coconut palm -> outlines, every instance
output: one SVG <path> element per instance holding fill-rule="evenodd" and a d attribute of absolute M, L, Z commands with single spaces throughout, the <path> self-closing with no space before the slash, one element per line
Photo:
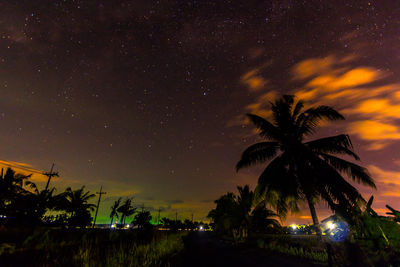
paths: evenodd
<path fill-rule="evenodd" d="M 90 211 L 93 211 L 96 205 L 88 203 L 91 198 L 95 197 L 95 194 L 91 194 L 89 191 L 85 192 L 84 189 L 84 185 L 80 189 L 74 190 L 69 187 L 65 190 L 66 191 L 59 196 L 63 198 L 60 202 L 60 209 L 64 210 L 70 214 L 70 224 L 73 226 L 82 226 L 90 225 L 91 219 Z"/>
<path fill-rule="evenodd" d="M 9 168 L 7 168 L 6 172 L 3 176 L 3 169 L 1 170 L 0 181 L 0 194 L 1 198 L 9 198 L 16 194 L 18 194 L 26 191 L 23 187 L 25 182 L 32 176 L 30 175 L 17 174 L 13 169 Z"/>
<path fill-rule="evenodd" d="M 0 178 L 0 215 L 6 216 L 8 219 L 8 223 L 13 224 L 19 223 L 24 216 L 27 210 L 25 206 L 26 202 L 25 201 L 31 193 L 23 187 L 24 185 L 31 176 L 32 175 L 25 175 L 16 173 L 13 169 L 9 168 L 8 167 L 4 175 L 2 168 Z"/>
<path fill-rule="evenodd" d="M 126 218 L 134 214 L 136 210 L 137 209 L 132 206 L 132 200 L 131 198 L 127 198 L 124 202 L 117 210 L 117 212 L 121 213 L 121 220 L 122 224 L 126 224 L 125 223 Z"/>
<path fill-rule="evenodd" d="M 119 216 L 117 210 L 119 208 L 121 201 L 122 198 L 120 197 L 119 199 L 115 201 L 113 205 L 111 207 L 110 217 L 111 219 L 110 225 L 114 224 L 113 223 L 113 220 L 115 216 L 118 220 Z"/>
<path fill-rule="evenodd" d="M 253 114 L 247 114 L 248 118 L 256 127 L 261 137 L 266 140 L 250 146 L 243 153 L 236 167 L 237 171 L 255 164 L 269 162 L 259 178 L 256 191 L 258 197 L 263 196 L 268 198 L 280 214 L 285 214 L 289 210 L 295 209 L 299 200 L 307 201 L 317 234 L 321 237 L 321 233 L 314 203 L 321 199 L 327 202 L 330 208 L 335 211 L 340 207 L 352 207 L 362 198 L 360 194 L 344 177 L 345 176 L 356 182 L 375 188 L 374 182 L 365 168 L 336 156 L 343 155 L 351 157 L 355 160 L 360 160 L 354 152 L 350 138 L 346 133 L 310 141 L 305 140 L 314 134 L 321 120 L 343 120 L 344 118 L 340 113 L 328 106 L 322 106 L 312 107 L 304 110 L 304 102 L 300 100 L 295 103 L 295 97 L 291 95 L 285 95 L 281 98 L 276 100 L 272 104 L 272 117 L 271 121 Z"/>
<path fill-rule="evenodd" d="M 279 226 L 279 222 L 272 218 L 276 216 L 276 214 L 266 208 L 264 200 L 258 203 L 257 204 L 254 198 L 254 192 L 250 190 L 249 186 L 245 185 L 244 187 L 239 186 L 237 187 L 239 194 L 236 195 L 230 192 L 222 196 L 214 202 L 217 204 L 216 208 L 209 212 L 208 217 L 211 218 L 215 226 L 216 231 L 223 234 L 230 234 L 235 240 L 247 238 L 249 231 L 263 231 L 272 226 L 276 227 Z"/>
<path fill-rule="evenodd" d="M 137 228 L 146 228 L 151 226 L 150 220 L 151 222 L 152 217 L 149 211 L 142 211 L 135 215 L 133 222 L 132 220 L 132 224 L 134 225 L 139 227 Z"/>

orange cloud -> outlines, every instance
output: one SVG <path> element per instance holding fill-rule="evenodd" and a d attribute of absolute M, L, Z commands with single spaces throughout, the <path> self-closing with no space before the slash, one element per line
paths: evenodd
<path fill-rule="evenodd" d="M 240 80 L 241 80 L 241 82 L 247 86 L 250 91 L 258 91 L 264 88 L 268 82 L 268 80 L 264 79 L 260 74 L 260 69 L 256 68 L 257 69 L 251 70 L 243 75 Z"/>
<path fill-rule="evenodd" d="M 348 112 L 353 113 L 358 113 L 363 115 L 372 116 L 376 118 L 383 119 L 388 119 L 393 118 L 397 119 L 400 118 L 400 104 L 392 103 L 387 99 L 380 98 L 376 99 L 371 99 L 363 101 L 359 104 L 356 108 L 348 110 Z"/>
<path fill-rule="evenodd" d="M 388 141 L 400 139 L 400 129 L 394 125 L 380 122 L 372 120 L 361 120 L 354 122 L 350 123 L 348 127 L 350 132 L 351 133 L 358 136 L 362 139 L 370 141 L 378 141 L 378 145 L 374 147 L 374 146 L 370 147 L 371 150 L 375 150 L 383 148 L 385 143 L 389 142 Z"/>
<path fill-rule="evenodd" d="M 24 175 L 28 175 L 32 174 L 31 179 L 29 180 L 36 182 L 43 182 L 47 181 L 47 177 L 43 175 L 43 171 L 36 169 L 31 165 L 26 163 L 10 161 L 0 160 L 0 168 L 4 168 L 4 170 L 7 168 L 11 168 L 15 170 L 18 173 L 20 173 Z"/>
<path fill-rule="evenodd" d="M 371 68 L 364 67 L 360 67 L 348 71 L 340 75 L 322 75 L 317 77 L 310 81 L 307 85 L 309 87 L 319 87 L 331 89 L 344 89 L 350 87 L 356 87 L 373 82 L 380 79 L 384 77 L 383 73 Z"/>
<path fill-rule="evenodd" d="M 295 79 L 305 79 L 318 74 L 323 73 L 330 70 L 334 64 L 335 64 L 336 60 L 334 56 L 327 56 L 329 57 L 321 58 L 313 58 L 305 60 L 295 65 L 292 70 L 292 73 Z"/>
<path fill-rule="evenodd" d="M 391 184 L 400 185 L 400 171 L 388 171 L 378 167 L 374 165 L 369 165 L 368 168 L 372 175 L 372 176 L 377 178 L 377 181 L 382 182 L 380 183 Z M 400 194 L 400 193 L 395 192 L 397 193 L 395 194 Z M 387 191 L 386 194 L 389 194 Z"/>

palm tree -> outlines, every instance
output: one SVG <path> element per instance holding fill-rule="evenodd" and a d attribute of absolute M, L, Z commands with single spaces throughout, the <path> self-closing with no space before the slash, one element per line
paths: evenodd
<path fill-rule="evenodd" d="M 93 211 L 96 205 L 88 203 L 91 198 L 95 197 L 95 194 L 92 194 L 88 191 L 84 193 L 84 185 L 80 189 L 72 190 L 69 186 L 65 192 L 60 195 L 64 198 L 61 204 L 61 209 L 66 211 L 70 213 L 70 224 L 74 226 L 83 226 L 90 225 L 91 219 L 90 211 Z"/>
<path fill-rule="evenodd" d="M 330 208 L 335 211 L 340 207 L 353 207 L 358 201 L 363 199 L 358 190 L 345 180 L 344 175 L 356 182 L 375 188 L 374 182 L 366 169 L 354 163 L 340 158 L 334 155 L 344 155 L 349 156 L 356 160 L 360 159 L 354 152 L 349 135 L 342 134 L 310 141 L 304 140 L 314 133 L 322 120 L 343 120 L 344 118 L 340 113 L 328 106 L 322 106 L 312 107 L 304 110 L 304 102 L 300 100 L 295 103 L 295 96 L 285 94 L 281 99 L 277 99 L 272 104 L 272 121 L 263 118 L 253 114 L 246 115 L 257 128 L 261 137 L 267 140 L 252 145 L 245 150 L 236 166 L 237 171 L 255 164 L 269 162 L 259 178 L 256 191 L 258 196 L 265 196 L 272 202 L 279 213 L 284 215 L 288 210 L 296 208 L 299 200 L 307 201 L 311 214 L 316 232 L 321 238 L 321 232 L 314 204 L 321 199 L 327 202 Z"/>
<path fill-rule="evenodd" d="M 127 198 L 124 202 L 116 211 L 121 213 L 121 220 L 122 224 L 126 224 L 125 223 L 126 218 L 134 214 L 136 210 L 137 209 L 132 206 L 132 200 L 131 198 Z"/>
<path fill-rule="evenodd" d="M 140 228 L 146 228 L 150 226 L 151 226 L 150 220 L 151 222 L 152 217 L 149 211 L 142 211 L 137 214 L 136 214 L 132 223 L 133 225 L 137 225 L 139 229 Z"/>
<path fill-rule="evenodd" d="M 216 208 L 209 212 L 208 217 L 211 218 L 215 226 L 216 231 L 223 234 L 231 234 L 235 240 L 246 238 L 249 232 L 253 230 L 263 231 L 272 226 L 276 227 L 279 226 L 279 222 L 272 218 L 277 215 L 265 207 L 265 200 L 257 203 L 254 197 L 254 192 L 250 190 L 249 186 L 245 185 L 244 187 L 238 186 L 239 196 L 229 192 L 214 202 L 217 204 Z"/>
<path fill-rule="evenodd" d="M 11 197 L 16 194 L 21 193 L 26 191 L 23 187 L 26 180 L 32 176 L 30 175 L 17 174 L 13 169 L 9 168 L 7 168 L 6 172 L 3 176 L 3 169 L 1 170 L 0 181 L 0 196 L 3 198 L 7 198 Z"/>
<path fill-rule="evenodd" d="M 119 199 L 115 201 L 111 208 L 110 216 L 111 220 L 110 225 L 114 224 L 113 223 L 114 216 L 115 217 L 117 217 L 117 220 L 119 218 L 117 210 L 119 208 L 120 204 L 122 198 L 120 197 Z"/>
<path fill-rule="evenodd" d="M 23 187 L 24 185 L 31 176 L 32 175 L 28 175 L 18 174 L 11 168 L 7 168 L 5 175 L 2 168 L 0 178 L 0 215 L 6 216 L 9 224 L 23 223 L 25 216 L 23 215 L 30 211 L 25 205 L 31 203 L 24 201 L 29 198 L 31 193 Z"/>

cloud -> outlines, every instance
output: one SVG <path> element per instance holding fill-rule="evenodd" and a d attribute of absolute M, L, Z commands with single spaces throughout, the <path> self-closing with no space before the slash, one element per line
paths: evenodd
<path fill-rule="evenodd" d="M 369 165 L 368 168 L 374 178 L 375 176 L 378 182 L 379 181 L 381 183 L 393 185 L 400 185 L 400 171 L 391 171 L 385 170 L 379 167 L 374 165 Z M 398 192 L 396 191 L 395 191 L 396 193 Z"/>
<path fill-rule="evenodd" d="M 184 203 L 184 201 L 179 199 L 174 199 L 176 200 L 170 200 L 166 201 L 167 203 L 172 204 L 179 204 Z"/>
<path fill-rule="evenodd" d="M 292 70 L 292 74 L 294 77 L 294 79 L 305 79 L 313 76 L 319 74 L 329 71 L 330 71 L 334 64 L 335 64 L 336 60 L 334 56 L 328 56 L 324 58 L 313 58 L 305 60 L 295 65 Z"/>
<path fill-rule="evenodd" d="M 47 181 L 47 177 L 43 175 L 44 172 L 35 168 L 31 165 L 27 163 L 19 162 L 12 161 L 0 160 L 0 168 L 4 168 L 4 169 L 8 168 L 12 168 L 14 170 L 18 173 L 20 173 L 24 175 L 28 175 L 32 174 L 30 180 L 34 182 L 43 182 Z M 53 177 L 54 180 L 57 177 Z"/>
<path fill-rule="evenodd" d="M 258 68 L 251 70 L 246 73 L 240 78 L 241 82 L 247 86 L 249 90 L 255 92 L 264 89 L 266 85 L 268 82 L 268 80 L 264 79 L 260 74 L 260 69 Z"/>
<path fill-rule="evenodd" d="M 326 89 L 336 90 L 343 89 L 350 87 L 356 87 L 377 81 L 385 76 L 383 72 L 378 71 L 372 68 L 364 67 L 360 67 L 349 70 L 340 75 L 336 75 L 332 74 L 319 76 L 313 79 L 307 83 L 307 87 L 318 87 Z"/>
<path fill-rule="evenodd" d="M 348 125 L 350 133 L 356 135 L 362 139 L 369 141 L 373 141 L 368 148 L 370 150 L 379 150 L 383 148 L 388 145 L 389 141 L 394 140 L 400 140 L 400 129 L 394 125 L 372 120 L 362 120 L 360 121 L 353 122 Z"/>

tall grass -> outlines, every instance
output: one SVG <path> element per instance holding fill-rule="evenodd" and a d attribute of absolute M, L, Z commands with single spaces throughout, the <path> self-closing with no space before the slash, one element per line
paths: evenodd
<path fill-rule="evenodd" d="M 159 240 L 154 240 L 146 244 L 139 244 L 134 241 L 126 243 L 116 243 L 104 248 L 97 247 L 95 241 L 83 241 L 77 253 L 74 257 L 74 262 L 79 266 L 91 267 L 98 266 L 170 266 L 170 261 L 173 255 L 182 250 L 184 246 L 182 238 L 187 233 L 178 233 L 174 234 L 170 234 Z"/>
<path fill-rule="evenodd" d="M 274 252 L 280 253 L 280 254 L 292 256 L 307 260 L 310 260 L 314 262 L 323 263 L 328 263 L 328 256 L 327 252 L 323 249 L 317 248 L 308 244 L 308 246 L 300 245 L 295 242 L 291 242 L 285 239 L 283 243 L 282 240 L 266 240 L 258 239 L 257 242 L 257 246 L 268 250 Z"/>

